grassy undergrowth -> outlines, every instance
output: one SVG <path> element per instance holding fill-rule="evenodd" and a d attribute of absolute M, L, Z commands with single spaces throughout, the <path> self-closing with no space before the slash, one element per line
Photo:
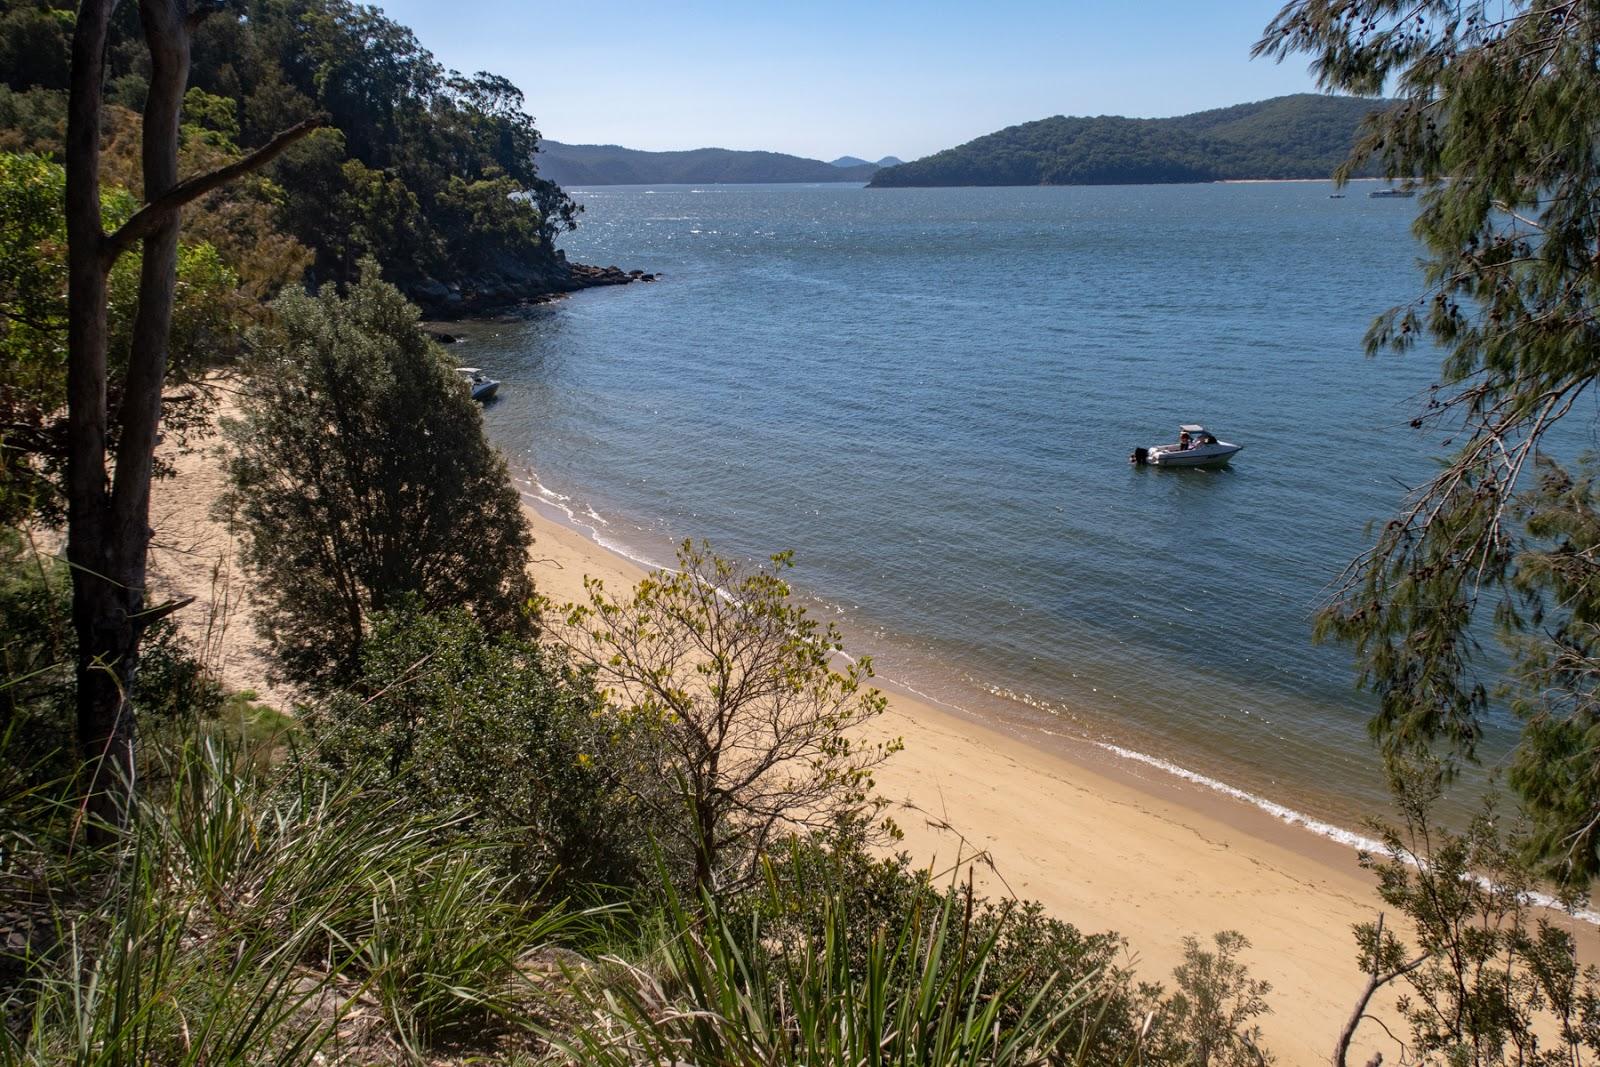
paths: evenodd
<path fill-rule="evenodd" d="M 1004 930 L 975 922 L 971 894 L 935 892 L 919 881 L 906 907 L 869 915 L 849 896 L 823 894 L 808 921 L 820 938 L 771 937 L 759 916 L 793 897 L 769 887 L 769 907 L 729 909 L 709 898 L 685 906 L 664 867 L 651 904 L 582 909 L 517 897 L 493 860 L 497 843 L 461 834 L 462 816 L 416 807 L 402 789 L 361 786 L 357 775 L 335 781 L 254 757 L 245 745 L 217 734 L 164 753 L 160 788 L 147 787 L 118 846 L 87 851 L 70 782 L 27 788 L 15 774 L 6 783 L 0 881 L 7 924 L 22 937 L 7 943 L 0 1064 L 257 1064 L 478 1062 L 745 1065 L 1080 1063 L 1104 1001 L 1091 972 L 1065 983 L 991 973 Z"/>

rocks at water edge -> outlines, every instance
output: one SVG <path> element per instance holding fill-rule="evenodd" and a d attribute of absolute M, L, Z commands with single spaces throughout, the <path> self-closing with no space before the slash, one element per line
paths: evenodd
<path fill-rule="evenodd" d="M 427 318 L 448 319 L 544 302 L 565 294 L 589 288 L 656 281 L 660 274 L 635 269 L 626 271 L 614 265 L 604 267 L 569 263 L 563 252 L 557 251 L 551 258 L 533 262 L 508 260 L 494 265 L 494 269 L 446 283 L 432 277 L 401 284 L 409 299 L 418 304 Z"/>
<path fill-rule="evenodd" d="M 573 278 L 582 282 L 579 288 L 583 288 L 627 284 L 634 282 L 653 282 L 657 275 L 639 270 L 624 271 L 616 266 L 597 267 L 574 263 L 571 268 Z"/>

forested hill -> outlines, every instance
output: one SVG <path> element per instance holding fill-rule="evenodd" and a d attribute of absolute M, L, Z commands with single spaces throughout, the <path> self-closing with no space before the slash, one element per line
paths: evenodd
<path fill-rule="evenodd" d="M 587 285 L 597 276 L 566 263 L 554 241 L 575 222 L 577 207 L 538 167 L 540 135 L 516 85 L 491 73 L 464 74 L 444 68 L 408 28 L 353 0 L 239 0 L 210 12 L 195 31 L 190 87 L 183 113 L 184 169 L 190 173 L 237 158 L 303 118 L 321 115 L 325 126 L 278 157 L 260 177 L 212 194 L 185 214 L 186 239 L 209 242 L 259 296 L 293 281 L 348 283 L 368 257 L 379 262 L 384 277 L 433 312 L 467 311 Z M 65 117 L 74 3 L 69 0 L 0 1 L 0 152 L 31 152 L 58 160 Z M 107 141 L 104 175 L 107 185 L 137 191 L 138 126 L 150 66 L 136 4 L 120 5 L 106 57 Z"/>
<path fill-rule="evenodd" d="M 1365 116 L 1387 105 L 1381 99 L 1298 94 L 1171 118 L 1053 117 L 1008 128 L 925 158 L 877 171 L 870 184 L 874 187 L 1175 183 L 1251 179 L 1327 178 L 1347 156 Z"/>
<path fill-rule="evenodd" d="M 654 152 L 609 145 L 573 145 L 545 140 L 539 161 L 543 175 L 562 186 L 637 184 L 758 183 L 865 182 L 879 169 L 877 164 L 865 163 L 855 166 L 838 166 L 819 160 L 766 151 L 741 151 L 716 148 Z"/>

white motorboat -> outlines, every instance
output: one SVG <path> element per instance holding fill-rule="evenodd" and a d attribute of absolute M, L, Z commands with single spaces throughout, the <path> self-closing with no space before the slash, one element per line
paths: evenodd
<path fill-rule="evenodd" d="M 482 402 L 486 402 L 494 396 L 499 386 L 500 382 L 486 376 L 479 368 L 467 367 L 456 367 L 457 372 L 469 386 L 472 399 Z"/>
<path fill-rule="evenodd" d="M 1219 440 L 1200 424 L 1185 424 L 1180 426 L 1179 442 L 1174 443 L 1135 448 L 1130 455 L 1130 461 L 1137 465 L 1181 467 L 1219 467 L 1227 464 L 1235 453 L 1244 446 Z"/>

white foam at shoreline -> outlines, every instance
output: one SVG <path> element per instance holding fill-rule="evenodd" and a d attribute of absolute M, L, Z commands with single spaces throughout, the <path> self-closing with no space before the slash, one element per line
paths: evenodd
<path fill-rule="evenodd" d="M 580 517 L 570 504 L 571 496 L 551 490 L 530 474 L 525 479 L 531 490 L 523 489 L 520 494 L 532 504 L 542 504 L 556 509 L 564 515 L 568 526 L 585 534 L 603 549 L 649 570 L 664 569 L 664 565 L 630 551 L 627 546 L 603 535 L 600 530 L 600 526 L 610 527 L 610 522 L 601 515 L 590 505 L 584 505 L 584 517 Z"/>
<path fill-rule="evenodd" d="M 1360 852 L 1386 855 L 1400 859 L 1412 866 L 1418 865 L 1414 857 L 1407 855 L 1397 856 L 1380 841 L 1332 824 L 1162 758 L 1110 742 L 1050 730 L 1039 725 L 1030 728 L 1049 736 L 1074 737 L 1120 758 L 1150 767 L 1263 811 L 1288 825 L 1297 827 Z M 1531 890 L 1523 896 L 1524 902 L 1564 913 L 1589 924 L 1600 926 L 1600 911 L 1587 908 L 1568 909 L 1552 895 Z M 984 686 L 993 695 L 1018 702 L 1059 717 L 1059 710 L 1038 698 L 991 686 Z M 932 696 L 898 680 L 885 678 L 891 684 L 931 703 L 949 708 L 969 717 L 979 717 L 968 709 Z M 1477 881 L 1488 889 L 1493 884 L 1480 876 Z"/>
<path fill-rule="evenodd" d="M 1123 746 L 1078 735 L 1069 735 L 1034 725 L 1030 728 L 1051 736 L 1072 736 L 1120 758 L 1147 766 L 1260 810 L 1281 821 L 1360 852 L 1393 855 L 1382 842 L 1335 825 L 1167 760 Z M 649 570 L 670 570 L 674 569 L 631 552 L 627 547 L 601 534 L 599 527 L 583 520 L 568 505 L 572 497 L 549 489 L 530 473 L 526 479 L 535 492 L 522 494 L 533 502 L 553 506 L 565 515 L 569 526 L 587 534 L 599 547 Z M 882 676 L 883 682 L 926 702 L 948 708 L 968 718 L 982 720 L 986 717 L 928 693 L 900 679 Z M 1557 899 L 1545 893 L 1529 892 L 1523 899 L 1533 904 L 1568 914 L 1581 921 L 1600 926 L 1600 911 L 1584 908 L 1568 911 Z M 995 686 L 981 686 L 995 696 L 1014 701 L 1059 717 L 1061 711 L 1046 701 Z M 585 514 L 604 526 L 611 525 L 589 505 L 585 505 Z M 853 664 L 858 660 L 843 651 L 835 653 Z M 1415 867 L 1415 859 L 1406 855 L 1403 859 Z M 727 591 L 719 589 L 718 593 L 727 597 Z"/>

